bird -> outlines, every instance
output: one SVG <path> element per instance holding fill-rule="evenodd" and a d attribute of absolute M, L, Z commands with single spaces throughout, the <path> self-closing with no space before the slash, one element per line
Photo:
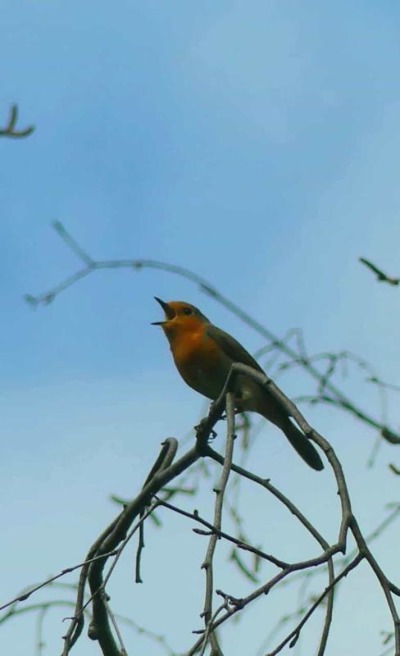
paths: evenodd
<path fill-rule="evenodd" d="M 226 332 L 212 324 L 200 310 L 191 304 L 183 301 L 172 301 L 166 302 L 155 296 L 165 315 L 165 320 L 151 323 L 161 327 L 167 338 L 177 370 L 187 385 L 202 395 L 212 400 L 216 400 L 222 391 L 233 363 L 241 363 L 253 368 L 258 372 L 265 373 L 259 364 L 237 340 Z M 245 374 L 239 374 L 236 378 L 234 389 L 235 408 L 239 412 L 249 411 L 258 413 L 281 429 L 292 446 L 306 463 L 315 470 L 319 471 L 325 468 L 317 451 L 310 441 L 292 422 L 288 414 L 268 389 Z"/>

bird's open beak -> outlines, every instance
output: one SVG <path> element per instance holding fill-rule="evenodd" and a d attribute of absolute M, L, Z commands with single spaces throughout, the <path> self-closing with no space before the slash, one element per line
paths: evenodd
<path fill-rule="evenodd" d="M 170 320 L 171 319 L 175 316 L 175 312 L 169 305 L 169 304 L 163 301 L 159 298 L 158 297 L 154 297 L 155 299 L 160 305 L 164 311 L 166 319 L 166 320 Z M 151 326 L 152 325 L 158 325 L 162 326 L 165 322 L 166 321 L 160 321 L 156 322 L 152 322 Z"/>

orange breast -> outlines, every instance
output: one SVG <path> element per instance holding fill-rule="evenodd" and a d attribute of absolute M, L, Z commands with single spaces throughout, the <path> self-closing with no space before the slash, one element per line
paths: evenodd
<path fill-rule="evenodd" d="M 204 330 L 190 331 L 183 330 L 167 335 L 175 363 L 180 374 L 187 384 L 201 394 L 211 399 L 215 399 L 219 396 L 229 371 L 231 363 L 215 342 L 204 334 Z"/>

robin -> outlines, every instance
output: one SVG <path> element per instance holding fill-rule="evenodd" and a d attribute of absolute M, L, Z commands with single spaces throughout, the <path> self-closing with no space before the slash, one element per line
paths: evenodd
<path fill-rule="evenodd" d="M 219 397 L 233 363 L 242 363 L 264 373 L 257 361 L 253 358 L 239 342 L 230 335 L 212 324 L 197 308 L 188 303 L 180 301 L 165 302 L 155 296 L 165 313 L 165 320 L 152 324 L 161 326 L 169 342 L 175 364 L 181 376 L 188 385 L 201 394 L 215 401 Z M 310 467 L 316 470 L 323 470 L 323 463 L 318 453 L 310 441 L 291 421 L 288 415 L 269 391 L 246 375 L 238 375 L 235 384 L 235 405 L 238 411 L 252 411 L 259 414 L 280 428 L 296 451 Z"/>

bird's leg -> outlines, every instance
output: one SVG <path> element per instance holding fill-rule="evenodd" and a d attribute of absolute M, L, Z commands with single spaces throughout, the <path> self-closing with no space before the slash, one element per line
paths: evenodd
<path fill-rule="evenodd" d="M 194 429 L 197 435 L 204 430 L 207 425 L 208 419 L 208 417 L 206 417 L 201 420 L 199 424 L 194 426 Z M 213 441 L 217 436 L 217 432 L 213 429 L 209 429 L 209 434 L 207 438 L 207 442 Z"/>
<path fill-rule="evenodd" d="M 213 415 L 215 411 L 215 406 L 217 405 L 217 401 L 215 400 L 213 400 L 210 404 L 208 412 L 208 415 L 209 417 Z M 225 418 L 225 414 L 221 413 L 220 417 L 218 417 L 218 421 L 219 419 L 223 419 Z"/>
<path fill-rule="evenodd" d="M 235 408 L 234 411 L 235 415 L 239 414 L 243 412 L 243 408 L 241 408 L 241 402 L 243 398 L 243 394 L 240 390 L 236 390 L 234 401 Z"/>
<path fill-rule="evenodd" d="M 242 395 L 240 391 L 235 394 L 234 403 L 235 403 L 235 407 L 234 411 L 235 415 L 239 414 L 243 412 L 243 410 L 240 406 L 242 398 Z M 211 415 L 213 412 L 214 406 L 215 408 L 216 401 L 212 401 L 210 405 L 209 412 L 208 414 Z M 221 415 L 220 419 L 226 419 L 226 414 L 225 412 Z"/>

